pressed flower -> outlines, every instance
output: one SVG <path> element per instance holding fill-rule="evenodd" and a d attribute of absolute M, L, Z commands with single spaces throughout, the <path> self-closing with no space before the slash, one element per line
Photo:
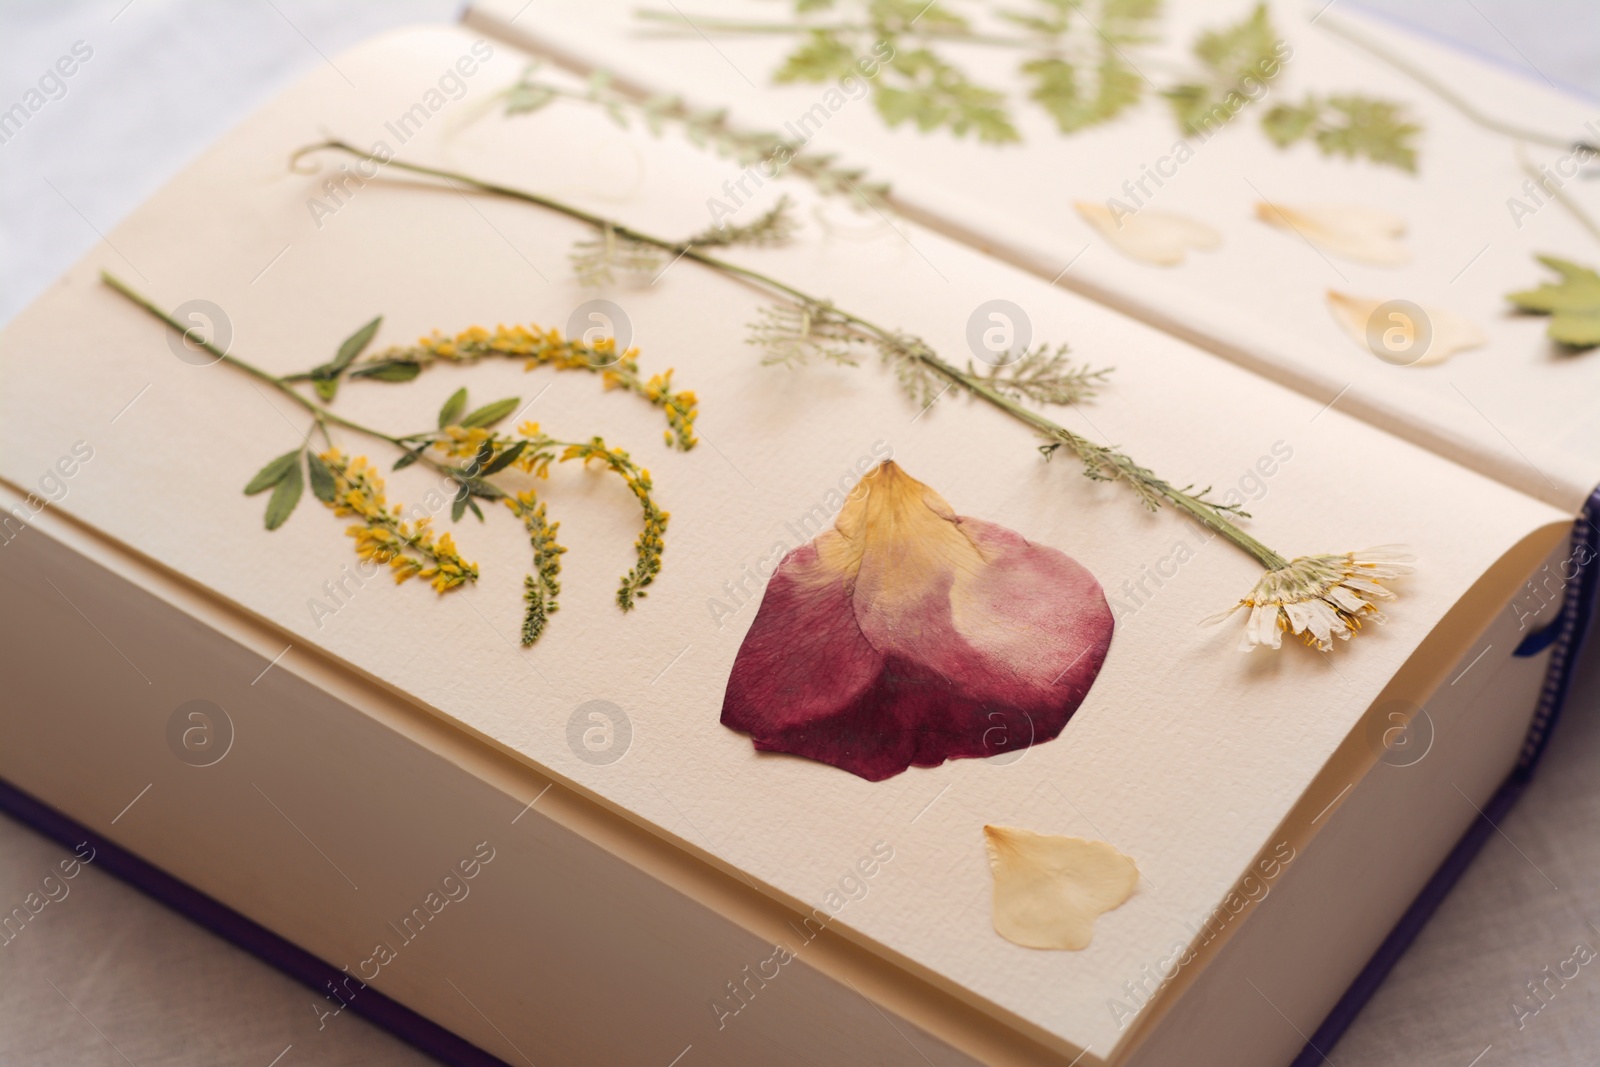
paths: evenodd
<path fill-rule="evenodd" d="M 1447 309 L 1417 306 L 1404 301 L 1357 297 L 1330 290 L 1326 298 L 1335 320 L 1356 343 L 1386 362 L 1407 366 L 1422 366 L 1440 363 L 1456 352 L 1481 346 L 1487 340 L 1477 325 L 1465 317 Z"/>
<path fill-rule="evenodd" d="M 986 825 L 983 829 L 994 883 L 993 921 L 997 934 L 1022 947 L 1078 951 L 1089 946 L 1097 916 L 1126 902 L 1138 883 L 1139 873 L 1135 862 L 1106 842 Z"/>
<path fill-rule="evenodd" d="M 722 723 L 750 734 L 757 749 L 804 755 L 876 781 L 913 766 L 935 766 L 948 759 L 988 756 L 1055 738 L 1085 698 L 1109 649 L 1114 620 L 1098 582 L 1085 568 L 1056 549 L 1031 543 L 1015 532 L 982 520 L 957 515 L 939 495 L 888 460 L 861 479 L 830 530 L 785 556 L 765 591 L 760 608 L 736 658 L 723 703 Z"/>
<path fill-rule="evenodd" d="M 1412 555 L 1393 545 L 1358 552 L 1299 557 L 1264 575 L 1240 603 L 1207 621 L 1218 622 L 1245 608 L 1249 613 L 1239 649 L 1246 652 L 1260 645 L 1278 649 L 1285 631 L 1298 636 L 1308 645 L 1328 652 L 1335 636 L 1345 641 L 1367 621 L 1380 623 L 1386 620 L 1375 602 L 1395 597 L 1384 583 L 1411 572 Z"/>
<path fill-rule="evenodd" d="M 450 533 L 445 533 L 435 541 L 428 516 L 409 521 L 403 519 L 399 508 L 388 505 L 382 479 L 364 456 L 348 459 L 334 448 L 320 454 L 334 481 L 326 504 L 340 517 L 354 516 L 364 521 L 347 528 L 347 534 L 355 539 L 359 558 L 390 566 L 396 584 L 418 577 L 430 582 L 435 591 L 443 593 L 479 579 L 477 566 L 462 559 Z"/>
<path fill-rule="evenodd" d="M 1406 229 L 1406 220 L 1389 212 L 1355 205 L 1292 206 L 1262 202 L 1255 205 L 1258 220 L 1297 234 L 1322 250 L 1347 259 L 1380 266 L 1402 265 L 1410 260 L 1410 253 L 1401 239 Z"/>
<path fill-rule="evenodd" d="M 1223 237 L 1213 228 L 1186 216 L 1147 209 L 1124 213 L 1119 219 L 1107 205 L 1080 201 L 1073 204 L 1079 214 L 1124 254 L 1143 262 L 1164 266 L 1178 265 L 1183 262 L 1190 249 L 1210 251 L 1220 247 Z"/>

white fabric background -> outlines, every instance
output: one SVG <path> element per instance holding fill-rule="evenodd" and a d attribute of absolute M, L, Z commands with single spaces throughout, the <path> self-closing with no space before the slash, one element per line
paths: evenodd
<path fill-rule="evenodd" d="M 8 106 L 78 39 L 94 47 L 94 58 L 0 152 L 0 323 L 8 319 L 215 136 L 328 55 L 388 26 L 455 16 L 449 0 L 319 3 L 312 0 L 87 0 L 49 5 L 0 0 L 0 106 Z M 1600 765 L 1600 677 L 1592 667 L 1581 681 L 1539 780 L 1330 1058 L 1341 1067 L 1386 1064 L 1588 1064 L 1600 1056 L 1600 959 L 1555 991 L 1547 1007 L 1519 1023 L 1515 1003 L 1534 1005 L 1524 984 L 1569 957 L 1578 940 L 1600 948 L 1600 907 L 1592 897 L 1600 870 L 1600 788 L 1591 769 Z M 15 942 L 0 950 L 0 1063 L 266 1064 L 423 1063 L 426 1059 L 351 1015 L 318 1030 L 310 992 L 91 867 Z M 1390 15 L 1541 80 L 1600 97 L 1600 20 L 1589 0 L 1364 0 L 1361 6 Z M 0 819 L 0 902 L 22 899 L 66 852 L 8 820 Z"/>

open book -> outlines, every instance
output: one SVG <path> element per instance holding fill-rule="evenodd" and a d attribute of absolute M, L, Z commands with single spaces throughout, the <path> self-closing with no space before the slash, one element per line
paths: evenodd
<path fill-rule="evenodd" d="M 1 717 L 0 778 L 329 965 L 324 1013 L 398 1004 L 508 1062 L 854 1062 L 1273 1063 L 1293 1056 L 1517 761 L 1552 654 L 1529 634 L 1572 635 L 1557 609 L 1589 555 L 1548 493 L 1318 397 L 1060 287 L 890 207 L 865 213 L 803 181 L 766 182 L 715 232 L 705 216 L 731 168 L 687 139 L 616 124 L 582 99 L 501 115 L 529 59 L 504 39 L 433 28 L 390 35 L 341 56 L 222 139 L 0 334 L 0 470 L 7 499 L 3 664 L 30 714 Z M 1324 554 L 1355 579 L 1302 614 L 1257 590 L 1271 564 Z M 793 719 L 864 669 L 846 644 L 877 666 L 853 713 Z M 585 95 L 583 77 L 546 67 L 553 94 Z M 399 1008 L 414 1039 L 471 1058 Z M 1113 893 L 1099 863 L 1109 854 L 1137 875 Z"/>

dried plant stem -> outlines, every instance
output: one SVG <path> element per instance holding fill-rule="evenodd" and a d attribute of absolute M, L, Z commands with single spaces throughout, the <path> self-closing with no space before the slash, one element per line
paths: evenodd
<path fill-rule="evenodd" d="M 1174 486 L 1113 447 L 1098 444 L 1002 394 L 982 377 L 952 365 L 926 346 L 763 273 L 699 251 L 692 244 L 661 238 L 543 195 L 448 170 L 391 159 L 384 165 L 538 206 L 593 227 L 697 263 L 806 308 L 824 308 L 863 339 L 890 348 L 1033 429 L 1047 439 L 1046 455 L 1063 446 L 1085 463 L 1085 472 L 1094 479 L 1126 482 L 1146 506 L 1152 509 L 1164 500 L 1245 551 L 1269 571 L 1288 566 L 1288 559 L 1255 539 L 1229 519 L 1223 509 L 1203 499 L 1204 493 Z M 345 141 L 332 139 L 303 148 L 294 159 L 316 151 L 333 149 L 365 160 L 382 161 Z"/>

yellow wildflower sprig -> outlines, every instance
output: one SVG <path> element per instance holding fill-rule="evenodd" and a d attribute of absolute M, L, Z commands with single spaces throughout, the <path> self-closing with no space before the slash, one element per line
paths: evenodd
<path fill-rule="evenodd" d="M 649 471 L 635 463 L 626 451 L 608 446 L 599 435 L 585 442 L 560 441 L 546 435 L 537 423 L 524 422 L 515 435 L 501 434 L 484 427 L 447 426 L 429 437 L 433 448 L 452 457 L 472 457 L 471 469 L 481 472 L 473 477 L 477 483 L 490 474 L 512 467 L 540 479 L 548 478 L 550 464 L 581 460 L 585 465 L 594 460 L 622 478 L 642 508 L 643 527 L 635 543 L 636 565 L 620 580 L 616 600 L 623 611 L 631 610 L 660 573 L 665 545 L 664 538 L 670 514 L 659 507 L 653 497 L 653 484 Z M 506 504 L 523 519 L 532 537 L 537 534 L 527 509 L 538 508 L 538 522 L 545 523 L 542 504 L 523 500 L 521 494 L 507 497 Z M 556 524 L 548 525 L 552 544 Z M 536 543 L 536 566 L 539 560 L 540 545 Z"/>
<path fill-rule="evenodd" d="M 383 480 L 363 456 L 348 460 L 338 449 L 329 448 L 318 457 L 332 475 L 331 493 L 322 501 L 340 517 L 356 517 L 362 521 L 347 528 L 347 535 L 355 539 L 358 556 L 390 567 L 397 585 L 415 577 L 428 581 L 441 594 L 478 580 L 478 566 L 462 559 L 449 532 L 435 539 L 428 516 L 409 521 L 402 518 L 400 510 L 387 504 Z"/>
<path fill-rule="evenodd" d="M 665 412 L 670 428 L 665 435 L 667 443 L 686 451 L 698 443 L 693 431 L 697 413 L 697 395 L 691 391 L 674 391 L 671 385 L 672 369 L 645 378 L 639 369 L 637 347 L 619 351 L 615 338 L 600 338 L 593 341 L 563 336 L 562 332 L 533 325 L 497 326 L 491 331 L 477 325 L 450 337 L 436 332 L 408 346 L 395 346 L 349 365 L 348 376 L 385 381 L 409 381 L 428 368 L 441 363 L 463 365 L 494 358 L 524 359 L 527 371 L 547 366 L 558 370 L 577 370 L 600 374 L 605 389 L 620 389 L 640 397 Z"/>
<path fill-rule="evenodd" d="M 651 495 L 653 487 L 649 471 L 636 465 L 625 451 L 608 447 L 600 436 L 596 436 L 586 443 L 566 445 L 560 460 L 580 459 L 586 464 L 591 460 L 600 461 L 624 480 L 640 503 L 644 521 L 643 529 L 635 544 L 637 563 L 620 582 L 616 600 L 624 611 L 631 610 L 636 600 L 646 597 L 645 588 L 652 584 L 662 565 L 665 532 L 670 515 L 656 505 Z"/>
<path fill-rule="evenodd" d="M 560 557 L 567 550 L 555 540 L 560 523 L 548 521 L 545 506 L 531 490 L 506 497 L 506 505 L 523 523 L 528 533 L 533 551 L 534 571 L 524 578 L 524 599 L 526 607 L 521 637 L 523 646 L 531 646 L 541 636 L 550 615 L 558 611 Z"/>
<path fill-rule="evenodd" d="M 609 448 L 599 436 L 584 442 L 558 441 L 528 422 L 514 436 L 492 429 L 518 408 L 521 400 L 510 396 L 468 411 L 466 389 L 459 389 L 440 408 L 436 429 L 396 436 L 342 416 L 297 390 L 289 378 L 271 373 L 188 331 L 185 324 L 108 272 L 101 272 L 106 285 L 225 364 L 260 381 L 300 407 L 312 420 L 302 445 L 266 464 L 244 488 L 249 495 L 271 492 L 264 519 L 267 530 L 277 529 L 292 515 L 306 488 L 339 516 L 361 520 L 347 529 L 361 558 L 390 568 L 398 584 L 419 576 L 442 594 L 478 580 L 478 567 L 462 558 L 450 533 L 435 537 L 429 515 L 411 518 L 387 500 L 383 480 L 364 456 L 351 459 L 334 446 L 329 428 L 336 427 L 387 443 L 401 452 L 394 470 L 421 463 L 444 477 L 454 488 L 452 521 L 459 521 L 468 509 L 483 520 L 477 500 L 502 500 L 523 523 L 533 547 L 533 572 L 524 579 L 523 645 L 533 645 L 558 607 L 560 557 L 567 550 L 555 540 L 559 524 L 548 520 L 544 504 L 532 491 L 495 483 L 494 476 L 547 478 L 552 462 L 598 460 L 624 480 L 643 508 L 644 528 L 636 543 L 637 564 L 621 581 L 616 601 L 629 611 L 660 572 L 668 514 L 654 502 L 651 476 L 620 449 Z M 333 391 L 342 369 L 309 380 L 320 398 Z M 345 344 L 337 362 L 347 368 L 367 341 L 360 334 Z M 671 393 L 665 378 L 646 383 L 647 389 Z M 320 434 L 327 447 L 320 453 L 309 446 L 313 434 Z M 378 328 L 375 321 L 359 333 L 369 335 Z"/>

